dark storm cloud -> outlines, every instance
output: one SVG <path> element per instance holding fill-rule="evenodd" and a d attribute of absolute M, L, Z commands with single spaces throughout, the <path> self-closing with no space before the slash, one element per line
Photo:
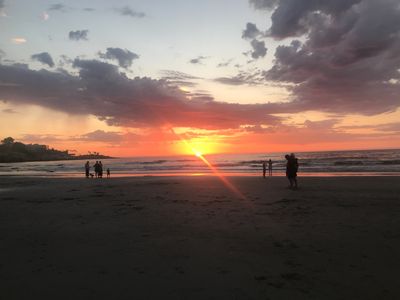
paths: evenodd
<path fill-rule="evenodd" d="M 300 0 L 250 0 L 250 2 L 256 9 L 274 9 L 271 17 L 272 21 L 272 25 L 270 29 L 270 35 L 276 38 L 282 38 L 299 35 L 307 32 L 308 28 L 307 22 L 313 13 L 317 13 L 327 15 L 334 17 L 340 17 L 340 15 L 350 9 L 355 4 L 362 2 L 372 2 L 368 0 Z"/>
<path fill-rule="evenodd" d="M 142 18 L 146 16 L 147 15 L 143 12 L 139 12 L 135 10 L 128 6 L 123 6 L 125 7 L 115 8 L 115 9 L 120 15 L 124 16 L 128 16 L 134 18 Z"/>
<path fill-rule="evenodd" d="M 72 40 L 76 41 L 83 40 L 88 40 L 88 30 L 78 30 L 76 31 L 70 31 L 69 34 L 69 39 Z"/>
<path fill-rule="evenodd" d="M 246 24 L 246 28 L 242 33 L 242 38 L 247 39 L 254 39 L 258 37 L 263 35 L 263 33 L 259 30 L 255 24 L 249 22 L 249 23 Z"/>
<path fill-rule="evenodd" d="M 2 10 L 3 9 L 5 5 L 4 6 L 5 0 L 0 0 L 0 10 Z"/>
<path fill-rule="evenodd" d="M 104 53 L 100 53 L 99 56 L 104 59 L 115 60 L 117 60 L 120 67 L 127 68 L 131 66 L 134 60 L 139 58 L 139 55 L 130 51 L 126 49 L 116 48 L 107 48 L 106 52 Z"/>
<path fill-rule="evenodd" d="M 42 52 L 42 53 L 35 54 L 31 56 L 32 61 L 33 60 L 36 60 L 42 63 L 43 64 L 48 65 L 50 67 L 54 67 L 54 62 L 50 54 L 46 52 Z"/>
<path fill-rule="evenodd" d="M 303 42 L 293 41 L 291 45 L 281 46 L 276 49 L 274 66 L 265 72 L 266 80 L 293 83 L 292 92 L 294 97 L 293 108 L 299 110 L 322 110 L 343 113 L 375 114 L 394 110 L 400 106 L 400 86 L 399 82 L 400 76 L 400 26 L 400 6 L 398 0 L 340 0 L 336 1 L 324 0 L 292 0 L 258 1 L 250 1 L 255 7 L 272 10 L 272 24 L 269 30 L 269 36 L 276 39 L 302 37 Z"/>
<path fill-rule="evenodd" d="M 253 49 L 253 51 L 251 51 L 251 54 L 252 58 L 257 59 L 265 56 L 267 52 L 267 48 L 265 46 L 265 42 L 263 41 L 259 41 L 255 39 L 250 42 Z"/>
<path fill-rule="evenodd" d="M 64 71 L 33 70 L 28 68 L 14 65 L 0 65 L 0 82 L 5 83 L 0 90 L 0 99 L 15 104 L 33 104 L 73 114 L 93 115 L 111 125 L 134 127 L 145 127 L 170 125 L 184 127 L 192 127 L 208 129 L 237 128 L 243 124 L 274 124 L 281 120 L 269 114 L 281 111 L 281 107 L 271 104 L 235 104 L 216 101 L 210 97 L 202 95 L 189 94 L 170 84 L 165 80 L 156 80 L 146 77 L 129 78 L 118 70 L 117 66 L 95 60 L 89 60 L 75 59 L 73 65 L 80 74 L 72 75 Z"/>

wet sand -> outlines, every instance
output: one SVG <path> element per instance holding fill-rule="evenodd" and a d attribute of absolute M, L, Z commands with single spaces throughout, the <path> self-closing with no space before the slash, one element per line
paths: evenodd
<path fill-rule="evenodd" d="M 230 177 L 230 181 L 246 198 L 242 199 L 225 186 L 217 177 L 162 177 L 90 179 L 0 177 L 0 299 L 398 299 L 400 295 L 399 277 L 400 263 L 400 177 L 364 177 L 300 178 L 300 190 L 288 190 L 285 178 Z"/>

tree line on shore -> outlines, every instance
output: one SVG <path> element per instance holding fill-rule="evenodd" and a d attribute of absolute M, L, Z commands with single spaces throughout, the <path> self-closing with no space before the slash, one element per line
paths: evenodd
<path fill-rule="evenodd" d="M 71 160 L 90 159 L 102 159 L 111 158 L 111 157 L 99 154 L 98 152 L 89 153 L 85 155 L 75 155 L 74 153 L 70 153 L 68 150 L 62 151 L 51 148 L 47 145 L 35 144 L 26 144 L 19 142 L 15 141 L 12 137 L 7 137 L 1 141 L 0 148 L 0 163 L 18 162 L 37 161 Z"/>

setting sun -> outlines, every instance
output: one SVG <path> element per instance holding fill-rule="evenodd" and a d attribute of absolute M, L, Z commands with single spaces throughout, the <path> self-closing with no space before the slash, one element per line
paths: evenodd
<path fill-rule="evenodd" d="M 199 151 L 195 150 L 193 150 L 196 157 L 201 157 L 202 155 L 203 154 Z"/>

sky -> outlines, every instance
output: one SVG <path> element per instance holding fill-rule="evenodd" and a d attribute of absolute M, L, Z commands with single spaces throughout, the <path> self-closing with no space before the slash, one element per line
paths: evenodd
<path fill-rule="evenodd" d="M 203 153 L 247 153 L 400 148 L 400 0 L 194 0 L 58 1 L 0 0 L 0 138 L 11 137 L 26 143 L 38 143 L 79 154 L 95 151 L 114 156 L 152 156 Z"/>

